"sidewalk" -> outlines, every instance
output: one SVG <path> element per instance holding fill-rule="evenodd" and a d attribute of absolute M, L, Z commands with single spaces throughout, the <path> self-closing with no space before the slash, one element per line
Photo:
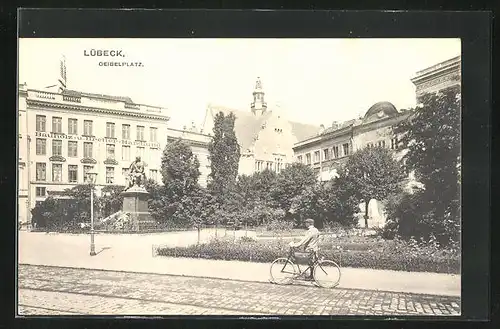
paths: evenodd
<path fill-rule="evenodd" d="M 261 282 L 269 282 L 269 264 L 234 261 L 225 261 L 164 257 L 152 257 L 152 244 L 162 241 L 174 239 L 181 240 L 179 233 L 172 233 L 168 235 L 152 237 L 144 236 L 96 236 L 96 250 L 99 254 L 93 257 L 89 256 L 89 236 L 47 235 L 39 233 L 25 233 L 20 235 L 19 242 L 19 264 L 26 264 L 85 268 L 178 275 L 193 276 Z M 450 296 L 460 296 L 461 282 L 460 276 L 447 274 L 378 270 L 354 268 L 342 268 L 342 276 L 339 288 L 350 288 Z"/>

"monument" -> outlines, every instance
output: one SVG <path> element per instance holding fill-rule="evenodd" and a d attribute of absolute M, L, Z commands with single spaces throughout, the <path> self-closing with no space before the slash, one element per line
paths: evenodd
<path fill-rule="evenodd" d="M 132 162 L 129 168 L 129 185 L 127 189 L 120 194 L 123 196 L 123 203 L 122 212 L 128 214 L 131 224 L 131 229 L 135 231 L 140 231 L 149 229 L 155 226 L 155 222 L 149 212 L 148 203 L 149 194 L 144 187 L 144 183 L 146 179 L 145 172 L 145 166 L 140 157 L 136 157 L 135 161 Z"/>

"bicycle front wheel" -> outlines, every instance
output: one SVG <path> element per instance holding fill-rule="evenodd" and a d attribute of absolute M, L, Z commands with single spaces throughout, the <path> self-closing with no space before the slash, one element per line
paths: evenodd
<path fill-rule="evenodd" d="M 341 277 L 341 272 L 340 268 L 338 264 L 330 260 L 320 260 L 315 266 L 313 272 L 313 276 L 316 283 L 320 286 L 326 288 L 332 288 L 338 285 Z"/>
<path fill-rule="evenodd" d="M 291 261 L 286 258 L 278 258 L 272 262 L 270 269 L 271 282 L 278 284 L 290 284 L 298 273 L 298 271 L 295 264 Z"/>

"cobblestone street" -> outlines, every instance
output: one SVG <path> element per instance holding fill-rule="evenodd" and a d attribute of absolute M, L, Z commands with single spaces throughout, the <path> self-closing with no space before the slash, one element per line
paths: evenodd
<path fill-rule="evenodd" d="M 282 286 L 267 283 L 249 282 L 154 274 L 148 274 L 43 266 L 19 265 L 19 315 L 74 315 L 78 314 L 93 315 L 243 315 L 374 315 L 460 315 L 460 298 L 450 297 L 351 289 L 323 289 L 304 283 Z"/>

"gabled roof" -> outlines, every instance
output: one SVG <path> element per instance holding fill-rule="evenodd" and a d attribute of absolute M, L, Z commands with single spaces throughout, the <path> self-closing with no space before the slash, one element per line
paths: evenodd
<path fill-rule="evenodd" d="M 245 151 L 251 147 L 255 141 L 265 121 L 273 115 L 271 110 L 260 116 L 256 116 L 249 110 L 245 111 L 219 106 L 214 106 L 210 105 L 206 113 L 214 118 L 217 113 L 221 112 L 225 115 L 232 113 L 236 116 L 235 125 L 235 133 L 242 150 Z M 292 134 L 296 137 L 298 141 L 303 140 L 309 137 L 316 135 L 319 130 L 319 126 L 289 121 L 292 128 Z"/>
<path fill-rule="evenodd" d="M 66 89 L 62 91 L 63 96 L 64 95 L 73 96 L 80 96 L 96 98 L 107 99 L 117 101 L 121 101 L 127 103 L 134 104 L 133 100 L 129 97 L 123 96 L 115 96 L 100 94 L 82 92 L 73 90 Z"/>

